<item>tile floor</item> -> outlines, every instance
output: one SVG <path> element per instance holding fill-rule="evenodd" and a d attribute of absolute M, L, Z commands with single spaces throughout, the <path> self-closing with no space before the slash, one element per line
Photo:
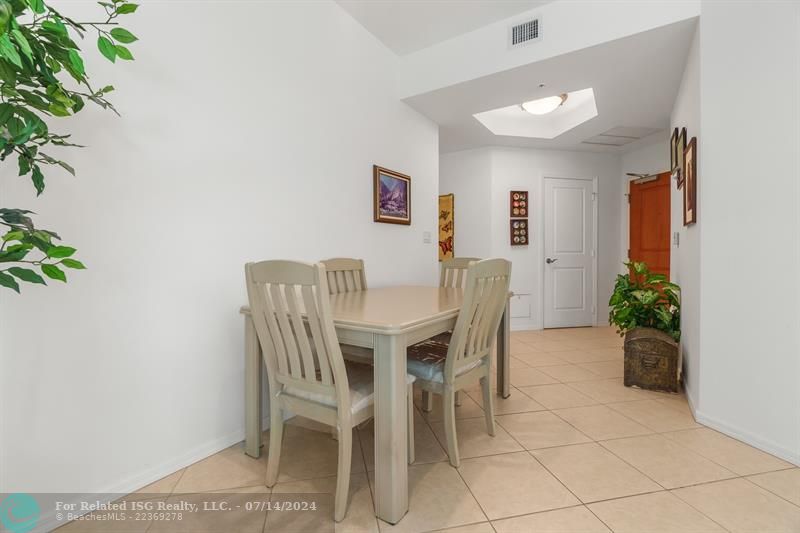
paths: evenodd
<path fill-rule="evenodd" d="M 493 438 L 486 435 L 479 387 L 470 388 L 457 412 L 457 431 L 463 466 L 456 470 L 446 460 L 441 404 L 430 413 L 416 412 L 416 463 L 409 468 L 410 512 L 396 527 L 377 520 L 372 512 L 373 444 L 371 424 L 359 429 L 354 444 L 349 512 L 345 521 L 334 526 L 336 532 L 417 532 L 446 530 L 453 533 L 530 532 L 571 533 L 657 533 L 743 532 L 800 533 L 800 469 L 694 422 L 684 397 L 623 387 L 621 340 L 609 327 L 512 333 L 512 397 L 496 402 L 497 435 Z M 184 493 L 219 491 L 249 493 L 270 493 L 263 483 L 267 458 L 249 459 L 239 443 L 139 491 L 169 498 Z M 337 445 L 328 432 L 315 430 L 314 425 L 294 419 L 285 433 L 280 477 L 271 494 L 310 492 L 334 494 Z M 320 531 L 320 524 L 286 523 L 286 517 L 264 512 L 239 523 L 226 523 L 225 515 L 211 515 L 201 524 L 185 524 L 184 531 Z M 125 531 L 159 531 L 160 524 L 139 524 Z M 72 523 L 59 531 L 83 531 L 88 524 Z M 333 531 L 332 517 L 324 526 Z"/>

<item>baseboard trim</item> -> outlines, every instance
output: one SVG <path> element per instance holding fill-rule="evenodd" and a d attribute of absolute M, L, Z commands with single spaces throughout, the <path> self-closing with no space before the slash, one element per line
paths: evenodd
<path fill-rule="evenodd" d="M 706 415 L 700 411 L 698 411 L 690 405 L 697 422 L 765 452 L 798 466 L 800 466 L 800 453 L 788 449 L 778 444 L 747 431 L 741 429 L 736 426 Z"/>
<path fill-rule="evenodd" d="M 66 503 L 78 503 L 85 500 L 107 503 L 112 501 L 120 494 L 130 494 L 150 484 L 217 453 L 243 440 L 245 435 L 243 428 L 200 445 L 174 458 L 110 486 L 89 496 L 80 493 L 75 501 L 71 501 L 66 497 L 62 500 Z M 65 524 L 62 522 L 56 521 L 54 509 L 42 515 L 40 521 L 37 525 L 37 530 L 50 531 Z M 269 428 L 269 417 L 262 418 L 262 428 Z"/>

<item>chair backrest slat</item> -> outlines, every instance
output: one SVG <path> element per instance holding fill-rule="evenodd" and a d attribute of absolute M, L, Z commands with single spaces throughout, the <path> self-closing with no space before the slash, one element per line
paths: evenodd
<path fill-rule="evenodd" d="M 264 261 L 246 264 L 247 286 L 253 320 L 268 370 L 271 394 L 276 395 L 289 387 L 324 395 L 334 400 L 338 408 L 349 413 L 350 405 L 349 387 L 344 363 L 333 323 L 330 307 L 327 277 L 324 266 L 286 261 Z"/>
<path fill-rule="evenodd" d="M 367 289 L 364 265 L 363 260 L 347 258 L 333 258 L 320 261 L 325 267 L 328 274 L 328 282 L 330 294 L 336 294 L 363 290 Z"/>
<path fill-rule="evenodd" d="M 468 268 L 464 287 L 465 293 L 461 309 L 451 338 L 444 370 L 444 382 L 452 382 L 459 369 L 471 364 L 477 359 L 490 356 L 493 341 L 504 310 L 510 284 L 511 263 L 503 259 L 489 259 L 472 263 Z"/>
<path fill-rule="evenodd" d="M 444 260 L 440 264 L 440 286 L 451 288 L 463 288 L 466 280 L 466 273 L 470 263 L 480 261 L 480 258 L 464 257 L 460 257 Z"/>

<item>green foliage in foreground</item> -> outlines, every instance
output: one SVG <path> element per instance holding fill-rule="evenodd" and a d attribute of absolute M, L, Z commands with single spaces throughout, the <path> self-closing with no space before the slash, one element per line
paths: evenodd
<path fill-rule="evenodd" d="M 45 151 L 52 146 L 80 147 L 70 141 L 70 135 L 51 131 L 51 124 L 81 111 L 88 102 L 117 112 L 105 96 L 115 89 L 111 86 L 96 87 L 90 82 L 78 42 L 95 35 L 98 51 L 110 61 L 134 59 L 127 45 L 137 41 L 136 35 L 119 25 L 118 17 L 136 12 L 138 5 L 124 0 L 99 1 L 103 15 L 98 21 L 78 22 L 64 15 L 41 0 L 0 0 L 0 162 L 16 161 L 20 176 L 28 176 L 39 196 L 45 189 L 44 167 L 57 166 L 74 175 L 75 171 L 72 166 Z M 85 265 L 71 257 L 75 252 L 74 248 L 53 244 L 60 237 L 54 232 L 35 228 L 29 210 L 0 208 L 0 225 L 5 230 L 0 245 L 0 286 L 19 291 L 19 281 L 45 285 L 45 278 L 67 281 L 63 268 L 83 269 Z"/>
<path fill-rule="evenodd" d="M 609 323 L 617 326 L 619 335 L 637 327 L 646 327 L 658 329 L 668 334 L 676 341 L 680 341 L 680 287 L 676 284 L 669 282 L 664 275 L 652 273 L 644 262 L 630 262 L 625 264 L 629 273 L 617 276 L 614 290 L 609 302 L 610 308 Z"/>

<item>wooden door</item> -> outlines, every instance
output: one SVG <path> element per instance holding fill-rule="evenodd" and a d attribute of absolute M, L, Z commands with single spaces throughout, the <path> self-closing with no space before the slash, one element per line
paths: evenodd
<path fill-rule="evenodd" d="M 670 272 L 670 173 L 666 172 L 657 175 L 655 180 L 635 180 L 630 183 L 629 208 L 630 216 L 629 249 L 628 256 L 631 261 L 645 262 L 652 272 L 664 274 L 669 278 Z"/>

